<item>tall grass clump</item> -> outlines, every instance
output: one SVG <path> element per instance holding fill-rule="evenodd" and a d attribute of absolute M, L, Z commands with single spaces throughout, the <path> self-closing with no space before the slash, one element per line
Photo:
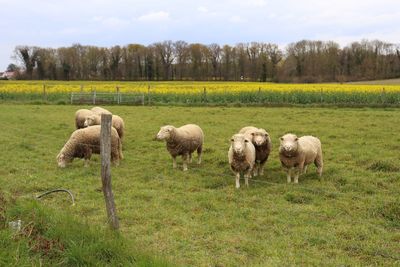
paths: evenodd
<path fill-rule="evenodd" d="M 68 213 L 61 213 L 44 207 L 34 200 L 25 200 L 9 206 L 0 228 L 0 266 L 55 266 L 59 265 L 68 266 L 169 266 L 165 262 L 140 252 L 131 244 L 119 234 L 98 226 L 79 221 L 76 217 Z M 6 222 L 16 221 L 20 219 L 22 223 L 19 231 L 6 228 Z"/>

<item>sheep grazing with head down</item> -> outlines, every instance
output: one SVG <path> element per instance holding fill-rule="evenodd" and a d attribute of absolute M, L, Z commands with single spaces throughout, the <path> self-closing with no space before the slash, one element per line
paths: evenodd
<path fill-rule="evenodd" d="M 118 134 L 122 141 L 124 134 L 124 129 L 125 127 L 123 119 L 120 116 L 116 115 L 112 115 L 112 127 L 113 127 L 117 130 Z M 87 116 L 84 122 L 84 126 L 86 127 L 94 125 L 101 125 L 101 115 L 93 114 L 88 116 Z"/>
<path fill-rule="evenodd" d="M 255 147 L 256 153 L 256 162 L 254 170 L 254 176 L 263 175 L 264 171 L 264 166 L 267 161 L 272 148 L 272 143 L 269 134 L 265 129 L 253 127 L 254 126 L 243 127 L 238 133 L 243 134 L 250 139 Z"/>
<path fill-rule="evenodd" d="M 91 108 L 91 111 L 95 114 L 99 115 L 104 114 L 108 114 L 112 115 L 112 113 L 106 109 L 105 109 L 101 107 L 95 107 Z"/>
<path fill-rule="evenodd" d="M 236 177 L 236 188 L 240 188 L 240 177 L 243 172 L 245 179 L 245 183 L 248 187 L 248 179 L 251 177 L 255 163 L 255 157 L 256 155 L 255 148 L 250 139 L 248 139 L 245 135 L 241 134 L 234 134 L 231 139 L 231 145 L 228 152 L 228 158 L 231 170 L 233 171 Z"/>
<path fill-rule="evenodd" d="M 56 157 L 58 166 L 62 168 L 67 166 L 67 164 L 72 162 L 74 158 L 85 158 L 85 166 L 87 166 L 91 157 L 92 153 L 100 154 L 100 136 L 101 126 L 93 126 L 89 127 L 80 129 L 74 131 L 69 139 Z M 118 165 L 120 160 L 123 159 L 121 142 L 117 132 L 114 128 L 111 128 L 111 161 L 117 165 Z"/>
<path fill-rule="evenodd" d="M 85 124 L 86 117 L 93 115 L 93 111 L 86 109 L 79 109 L 75 114 L 75 123 L 76 129 L 80 129 L 85 127 L 84 122 Z"/>
<path fill-rule="evenodd" d="M 156 137 L 157 140 L 165 140 L 167 149 L 169 152 L 173 160 L 173 168 L 177 168 L 176 159 L 177 156 L 182 156 L 183 162 L 183 170 L 187 171 L 187 166 L 192 160 L 192 153 L 197 150 L 198 158 L 198 164 L 202 163 L 201 162 L 202 150 L 204 139 L 204 135 L 202 129 L 198 125 L 192 124 L 188 124 L 177 128 L 172 125 L 162 126 Z"/>
<path fill-rule="evenodd" d="M 293 134 L 286 134 L 280 138 L 280 143 L 279 154 L 282 167 L 286 169 L 287 175 L 287 182 L 290 183 L 292 175 L 294 175 L 294 183 L 298 183 L 299 174 L 306 173 L 307 165 L 314 163 L 317 167 L 317 173 L 321 178 L 323 167 L 323 159 L 321 143 L 319 139 L 315 137 L 311 136 L 304 136 L 299 138 Z"/>

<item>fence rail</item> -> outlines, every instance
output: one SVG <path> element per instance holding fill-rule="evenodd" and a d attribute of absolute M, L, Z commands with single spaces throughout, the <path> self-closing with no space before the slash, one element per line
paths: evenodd
<path fill-rule="evenodd" d="M 86 93 L 78 92 L 80 93 L 72 92 L 71 95 L 71 104 L 110 104 L 133 105 L 144 105 L 145 101 L 145 97 L 144 94 L 122 93 L 99 93 L 95 91 L 91 93 Z"/>

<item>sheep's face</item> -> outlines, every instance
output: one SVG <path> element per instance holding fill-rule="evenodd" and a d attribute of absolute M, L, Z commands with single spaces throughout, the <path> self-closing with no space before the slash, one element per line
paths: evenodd
<path fill-rule="evenodd" d="M 298 138 L 296 135 L 292 134 L 287 134 L 281 137 L 280 138 L 280 152 L 286 153 L 290 154 L 296 152 L 298 148 Z"/>
<path fill-rule="evenodd" d="M 231 141 L 231 146 L 234 152 L 241 155 L 244 153 L 246 145 L 246 143 L 251 142 L 242 134 L 236 134 L 232 136 Z"/>
<path fill-rule="evenodd" d="M 174 127 L 175 126 L 168 125 L 160 128 L 160 130 L 156 136 L 156 139 L 159 140 L 168 140 L 171 136 L 172 131 L 173 133 Z"/>
<path fill-rule="evenodd" d="M 56 158 L 58 165 L 58 167 L 63 168 L 65 168 L 68 162 L 68 161 L 64 153 L 60 153 Z"/>
<path fill-rule="evenodd" d="M 251 133 L 252 137 L 252 140 L 255 145 L 260 146 L 265 144 L 268 140 L 268 138 L 269 134 L 263 129 L 259 129 L 256 131 Z"/>
<path fill-rule="evenodd" d="M 91 116 L 87 116 L 85 120 L 84 125 L 86 127 L 91 126 L 95 124 L 95 116 L 93 115 L 89 115 Z"/>

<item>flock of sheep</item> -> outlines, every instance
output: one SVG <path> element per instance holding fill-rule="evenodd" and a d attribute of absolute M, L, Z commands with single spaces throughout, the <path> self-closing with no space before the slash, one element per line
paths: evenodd
<path fill-rule="evenodd" d="M 238 133 L 233 135 L 228 153 L 229 166 L 236 178 L 236 188 L 240 188 L 240 175 L 244 175 L 246 187 L 248 184 L 248 180 L 253 176 L 263 175 L 263 170 L 272 149 L 271 139 L 268 132 L 264 129 L 249 126 L 241 129 Z M 75 158 L 84 158 L 87 165 L 92 153 L 100 154 L 100 134 L 101 114 L 112 114 L 107 110 L 97 106 L 90 110 L 86 109 L 81 109 L 76 112 L 75 117 L 76 129 L 57 156 L 58 167 L 64 167 Z M 288 184 L 293 179 L 294 183 L 298 183 L 299 174 L 305 173 L 309 164 L 314 163 L 317 167 L 317 173 L 321 177 L 323 168 L 323 160 L 321 143 L 318 138 L 311 136 L 298 137 L 293 134 L 286 134 L 280 138 L 279 156 L 282 166 L 286 171 Z M 201 164 L 204 136 L 202 129 L 196 124 L 188 124 L 177 128 L 171 125 L 162 126 L 155 139 L 165 141 L 167 149 L 173 159 L 173 168 L 177 167 L 176 156 L 182 156 L 183 162 L 183 170 L 187 171 L 188 165 L 192 160 L 192 154 L 196 151 L 198 155 L 197 163 Z M 122 118 L 116 115 L 112 115 L 111 158 L 112 162 L 118 165 L 119 161 L 123 159 L 122 150 L 122 140 L 124 133 L 124 123 Z"/>

